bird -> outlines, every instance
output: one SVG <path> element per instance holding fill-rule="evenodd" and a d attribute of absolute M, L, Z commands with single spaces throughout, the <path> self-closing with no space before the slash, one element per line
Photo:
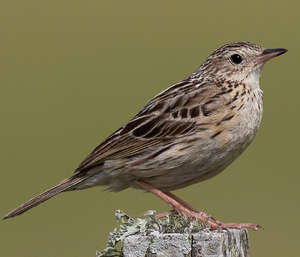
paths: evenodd
<path fill-rule="evenodd" d="M 43 192 L 6 214 L 3 219 L 10 218 L 19 215 L 58 194 L 67 191 L 80 190 L 96 186 L 107 186 L 108 190 L 118 192 L 130 187 L 151 192 L 172 207 L 172 211 L 156 215 L 159 219 L 167 213 L 174 212 L 192 219 L 196 219 L 208 225 L 212 230 L 231 228 L 249 228 L 257 231 L 261 226 L 250 223 L 226 223 L 219 221 L 196 209 L 175 195 L 171 191 L 204 181 L 218 174 L 234 161 L 248 146 L 252 141 L 260 125 L 263 111 L 263 92 L 260 86 L 259 80 L 262 69 L 265 63 L 274 57 L 284 54 L 287 50 L 283 48 L 266 49 L 259 45 L 250 42 L 243 41 L 226 44 L 213 51 L 196 71 L 181 81 L 177 82 L 155 96 L 126 124 L 109 136 L 88 155 L 69 178 L 63 180 L 55 186 Z"/>

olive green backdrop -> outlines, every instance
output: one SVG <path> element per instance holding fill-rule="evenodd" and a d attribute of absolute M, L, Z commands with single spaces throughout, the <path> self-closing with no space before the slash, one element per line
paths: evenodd
<path fill-rule="evenodd" d="M 288 53 L 273 60 L 265 66 L 261 82 L 264 92 L 264 116 L 262 125 L 254 142 L 244 154 L 220 175 L 208 181 L 175 192 L 195 206 L 224 221 L 248 221 L 260 223 L 265 229 L 259 232 L 250 232 L 252 256 L 259 257 L 297 256 L 300 250 L 299 223 L 299 131 L 300 127 L 299 114 L 300 103 L 299 54 L 300 37 L 299 30 L 299 1 L 198 1 L 123 1 L 119 0 L 53 1 L 3 1 L 0 10 L 0 143 L 1 177 L 0 184 L 1 216 L 22 202 L 70 175 L 84 157 L 107 136 L 126 122 L 153 96 L 173 83 L 184 78 L 196 69 L 213 49 L 231 41 L 248 40 L 269 48 L 282 47 L 289 49 Z M 19 217 L 0 222 L 0 257 L 52 257 L 57 256 L 72 257 L 95 256 L 95 251 L 104 247 L 107 235 L 114 225 L 114 210 L 120 208 L 135 216 L 139 216 L 149 209 L 164 211 L 169 207 L 152 195 L 130 189 L 119 193 L 103 192 L 101 188 L 63 194 Z"/>

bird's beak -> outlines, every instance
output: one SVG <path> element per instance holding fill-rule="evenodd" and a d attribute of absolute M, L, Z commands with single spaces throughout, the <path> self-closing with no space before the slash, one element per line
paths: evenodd
<path fill-rule="evenodd" d="M 257 64 L 266 62 L 274 57 L 281 55 L 287 52 L 287 49 L 281 48 L 276 48 L 274 49 L 265 49 L 262 53 L 261 55 L 257 56 L 256 61 Z"/>

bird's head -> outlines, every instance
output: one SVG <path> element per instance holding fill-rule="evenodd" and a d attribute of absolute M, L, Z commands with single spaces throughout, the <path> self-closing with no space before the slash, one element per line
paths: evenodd
<path fill-rule="evenodd" d="M 263 66 L 266 62 L 272 58 L 280 55 L 288 51 L 282 48 L 266 49 L 258 45 L 248 42 L 235 42 L 223 46 L 214 51 L 206 60 L 195 74 L 199 73 L 201 77 L 205 76 L 206 78 L 217 79 L 221 79 L 239 82 L 249 79 L 258 81 Z"/>

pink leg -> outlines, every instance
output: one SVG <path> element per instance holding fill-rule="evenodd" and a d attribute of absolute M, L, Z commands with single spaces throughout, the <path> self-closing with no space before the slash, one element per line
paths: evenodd
<path fill-rule="evenodd" d="M 247 223 L 224 223 L 215 219 L 214 218 L 209 216 L 203 212 L 198 210 L 194 208 L 190 205 L 170 192 L 166 192 L 169 196 L 175 199 L 180 203 L 189 209 L 195 212 L 197 212 L 201 214 L 206 216 L 206 217 L 211 219 L 217 223 L 220 226 L 224 228 L 240 228 L 238 229 L 245 228 L 250 228 L 254 230 L 258 230 L 263 228 L 261 226 L 257 224 Z"/>
<path fill-rule="evenodd" d="M 261 229 L 261 226 L 255 224 L 247 223 L 224 223 L 216 220 L 208 216 L 204 213 L 195 209 L 187 203 L 179 198 L 173 194 L 169 192 L 163 192 L 144 182 L 140 181 L 135 181 L 135 183 L 144 189 L 152 193 L 160 198 L 172 207 L 178 213 L 186 216 L 189 218 L 195 218 L 201 221 L 202 223 L 207 224 L 214 230 L 224 228 L 238 228 L 236 229 L 249 228 L 255 230 Z M 172 211 L 165 213 L 157 215 L 157 219 L 171 213 Z"/>
<path fill-rule="evenodd" d="M 201 213 L 205 215 L 206 214 L 194 208 L 189 204 L 172 193 L 170 192 L 165 192 L 167 195 L 174 199 L 181 204 L 187 208 L 195 212 L 197 212 Z"/>
<path fill-rule="evenodd" d="M 187 216 L 189 218 L 196 218 L 202 222 L 209 225 L 213 229 L 220 229 L 219 225 L 214 222 L 210 221 L 212 220 L 207 219 L 207 217 L 194 212 L 190 210 L 171 197 L 167 194 L 157 189 L 146 183 L 139 181 L 135 181 L 135 183 L 139 185 L 142 188 L 154 194 L 160 198 L 172 207 L 174 208 L 177 213 Z"/>
<path fill-rule="evenodd" d="M 172 210 L 161 213 L 156 214 L 155 216 L 156 220 L 157 220 L 172 214 L 177 212 L 173 209 Z"/>

